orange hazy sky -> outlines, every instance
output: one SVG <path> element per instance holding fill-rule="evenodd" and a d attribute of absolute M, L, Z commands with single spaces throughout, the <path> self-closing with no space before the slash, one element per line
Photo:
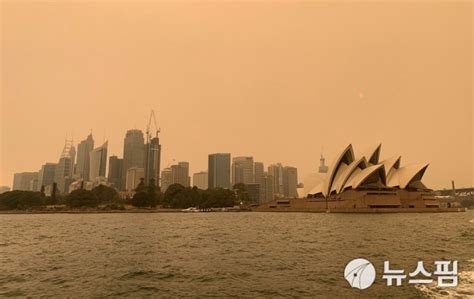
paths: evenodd
<path fill-rule="evenodd" d="M 267 165 L 275 161 L 298 167 L 300 181 L 318 166 L 321 148 L 329 161 L 348 143 L 353 143 L 356 154 L 377 143 L 382 142 L 382 158 L 400 154 L 403 164 L 430 162 L 423 182 L 430 188 L 449 187 L 452 179 L 458 187 L 473 185 L 473 48 L 473 5 L 471 1 L 331 2 L 246 1 L 226 2 L 183 1 L 175 2 L 25 2 L 1 1 L 1 144 L 0 185 L 12 185 L 13 172 L 36 171 L 46 162 L 57 162 L 67 133 L 77 144 L 92 130 L 97 146 L 106 137 L 109 141 L 109 154 L 122 156 L 124 135 L 128 128 L 145 128 L 150 109 L 155 109 L 162 132 L 162 167 L 177 161 L 189 161 L 191 173 L 207 169 L 207 154 L 214 152 L 231 152 L 233 156 L 250 155 Z"/>

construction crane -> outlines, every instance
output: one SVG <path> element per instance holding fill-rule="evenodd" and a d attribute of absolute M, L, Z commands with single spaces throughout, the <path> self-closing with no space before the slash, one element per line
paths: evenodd
<path fill-rule="evenodd" d="M 152 120 L 153 120 L 154 126 L 156 131 L 155 136 L 156 137 L 158 137 L 158 132 L 159 134 L 160 130 L 157 125 L 155 114 L 153 109 L 152 108 L 150 115 L 148 123 L 146 129 L 146 133 L 147 143 L 149 142 L 151 138 L 150 135 L 150 128 Z"/>
<path fill-rule="evenodd" d="M 146 129 L 146 143 L 145 150 L 146 148 L 145 159 L 145 181 L 148 183 L 150 179 L 154 177 L 159 178 L 159 173 L 151 174 L 155 171 L 159 171 L 159 169 L 155 170 L 153 169 L 153 165 L 151 165 L 151 161 L 154 161 L 153 164 L 156 163 L 156 159 L 160 159 L 158 156 L 157 158 L 153 152 L 154 150 L 159 156 L 160 146 L 155 144 L 151 144 L 153 138 L 158 138 L 158 133 L 159 135 L 160 130 L 157 125 L 155 114 L 153 109 L 151 109 L 150 115 Z M 154 137 L 151 132 L 150 127 L 152 124 L 152 119 L 154 125 L 155 133 Z"/>

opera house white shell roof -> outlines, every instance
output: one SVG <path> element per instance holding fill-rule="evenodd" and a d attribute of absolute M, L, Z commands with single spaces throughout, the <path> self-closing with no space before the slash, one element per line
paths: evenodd
<path fill-rule="evenodd" d="M 322 196 L 327 197 L 333 194 L 338 194 L 350 189 L 370 188 L 379 189 L 395 188 L 404 189 L 426 189 L 421 180 L 429 164 L 417 164 L 400 167 L 401 156 L 397 156 L 379 162 L 381 148 L 381 144 L 373 147 L 360 156 L 355 158 L 353 147 L 350 143 L 336 158 L 332 164 L 323 180 L 314 188 L 309 192 L 308 196 Z"/>

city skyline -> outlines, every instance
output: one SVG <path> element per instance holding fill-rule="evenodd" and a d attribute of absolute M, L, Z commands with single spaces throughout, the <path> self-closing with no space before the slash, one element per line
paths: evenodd
<path fill-rule="evenodd" d="M 57 166 L 58 162 L 43 161 L 36 171 L 33 167 L 33 169 L 17 172 L 14 172 L 12 176 L 12 181 L 11 185 L 5 184 L 0 184 L 0 186 L 10 187 L 14 189 L 13 183 L 13 179 L 15 174 L 24 173 L 31 173 L 36 172 L 36 174 L 40 173 L 42 168 L 47 164 L 56 164 Z M 233 179 L 233 173 L 234 159 L 245 158 L 250 158 L 254 161 L 254 156 L 248 154 L 244 155 L 234 156 L 234 153 L 229 153 L 231 158 L 230 171 L 230 181 L 232 186 L 234 182 Z M 105 175 L 108 179 L 109 175 L 109 158 L 113 157 L 117 157 L 121 160 L 123 160 L 123 144 L 122 147 L 122 154 L 112 153 L 107 155 L 107 150 L 105 151 L 106 157 L 106 166 L 101 166 L 106 168 Z M 193 174 L 201 172 L 208 172 L 207 166 L 203 168 L 191 167 L 192 163 L 186 160 L 185 164 L 188 163 L 189 170 L 188 170 L 190 177 Z M 318 164 L 313 167 L 312 171 L 305 176 L 298 176 L 298 183 L 303 183 L 304 180 L 311 177 L 311 175 L 320 172 L 320 165 Z M 85 139 L 80 142 L 76 143 L 70 143 L 73 147 L 77 148 L 85 141 L 94 137 L 91 131 Z M 323 155 L 322 151 L 317 158 L 317 163 L 321 163 L 320 159 L 321 160 L 323 156 L 326 160 L 326 167 L 331 165 L 331 159 L 328 160 L 326 155 Z M 274 165 L 279 165 L 283 170 L 283 166 L 281 162 L 268 162 L 263 164 L 270 167 Z M 73 179 L 82 179 L 82 177 L 78 175 L 76 168 L 78 164 L 76 163 L 74 169 L 75 170 Z M 143 136 L 144 131 L 140 129 L 135 128 L 127 130 L 127 134 L 129 131 L 140 132 Z M 105 145 L 106 149 L 109 142 L 107 139 L 101 147 L 91 150 L 90 153 L 100 148 Z M 165 163 L 164 165 L 174 166 L 172 164 L 177 160 L 173 158 L 170 163 Z M 75 159 L 79 158 L 79 152 L 75 152 Z M 449 188 L 452 181 L 449 181 L 445 188 Z M 38 185 L 35 189 L 39 190 L 41 185 L 39 182 Z M 383 159 L 394 158 L 392 157 L 382 156 Z M 66 143 L 74 141 L 72 140 L 65 139 Z M 160 173 L 166 168 L 168 167 L 160 168 Z M 358 152 L 355 154 L 363 154 L 363 152 Z M 261 162 L 255 161 L 255 165 Z M 191 187 L 194 183 L 191 179 Z M 458 186 L 461 187 L 470 187 L 468 186 Z M 145 144 L 143 144 L 144 149 L 145 151 Z M 299 169 L 296 165 L 294 168 Z M 175 162 L 179 164 L 183 162 Z M 161 161 L 162 166 L 164 161 Z M 372 148 L 375 144 L 372 144 Z M 267 170 L 265 167 L 265 173 Z M 258 180 L 255 177 L 254 180 Z M 89 155 L 87 153 L 87 158 Z M 370 149 L 370 147 L 366 149 Z M 144 160 L 144 158 L 140 160 Z M 93 145 L 93 139 L 92 142 Z"/>
<path fill-rule="evenodd" d="M 12 186 L 13 173 L 37 171 L 47 162 L 57 163 L 66 133 L 81 141 L 93 130 L 97 140 L 109 139 L 108 153 L 121 157 L 125 132 L 131 128 L 145 130 L 150 108 L 156 110 L 162 148 L 161 170 L 177 161 L 190 161 L 190 174 L 206 170 L 208 153 L 225 152 L 237 156 L 251 156 L 267 165 L 278 162 L 297 167 L 300 180 L 317 171 L 321 151 L 330 165 L 336 154 L 349 142 L 361 150 L 384 143 L 383 159 L 400 153 L 407 164 L 420 161 L 430 163 L 423 181 L 432 189 L 450 188 L 453 179 L 458 187 L 473 186 L 472 105 L 472 32 L 468 4 L 432 4 L 429 10 L 416 6 L 408 8 L 402 4 L 379 5 L 373 4 L 326 6 L 322 3 L 299 3 L 290 7 L 277 3 L 223 4 L 219 6 L 203 3 L 196 4 L 191 10 L 182 9 L 182 4 L 142 3 L 136 5 L 88 3 L 80 5 L 3 3 L 2 36 L 2 75 L 0 185 Z"/>

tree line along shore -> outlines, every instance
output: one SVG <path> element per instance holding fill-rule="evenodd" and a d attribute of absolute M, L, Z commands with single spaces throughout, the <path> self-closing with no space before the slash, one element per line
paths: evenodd
<path fill-rule="evenodd" d="M 87 190 L 82 187 L 65 195 L 57 194 L 53 183 L 53 191 L 50 196 L 46 196 L 43 189 L 39 192 L 14 190 L 0 194 L 0 211 L 36 212 L 81 210 L 86 211 L 124 211 L 132 209 L 136 211 L 143 210 L 143 212 L 154 210 L 169 211 L 194 207 L 204 210 L 231 207 L 238 205 L 247 205 L 251 204 L 244 184 L 235 184 L 232 190 L 219 188 L 203 190 L 193 187 L 185 187 L 179 184 L 170 185 L 163 193 L 152 179 L 147 186 L 142 180 L 131 197 L 121 198 L 115 189 L 101 184 L 91 190 Z"/>

